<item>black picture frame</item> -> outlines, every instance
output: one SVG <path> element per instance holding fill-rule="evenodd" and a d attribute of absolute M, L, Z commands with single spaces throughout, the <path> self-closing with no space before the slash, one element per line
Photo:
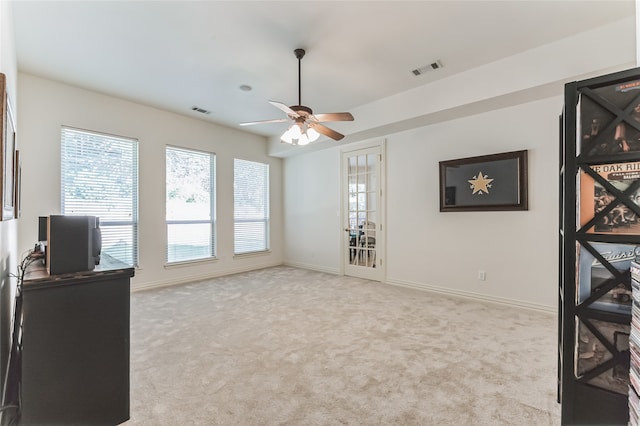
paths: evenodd
<path fill-rule="evenodd" d="M 15 219 L 19 219 L 21 216 L 21 211 L 22 203 L 21 199 L 22 185 L 22 159 L 19 150 L 15 150 L 15 160 L 14 173 L 15 177 L 14 182 L 15 183 L 14 194 L 15 199 L 14 204 L 14 215 Z"/>
<path fill-rule="evenodd" d="M 0 199 L 1 203 L 0 216 L 1 221 L 14 219 L 15 213 L 15 169 L 16 128 L 14 119 L 7 93 L 6 86 L 6 75 L 0 72 L 0 128 L 1 132 L 0 137 Z"/>
<path fill-rule="evenodd" d="M 493 211 L 528 210 L 528 150 L 523 150 L 444 161 L 439 161 L 440 207 L 440 212 L 467 211 Z"/>

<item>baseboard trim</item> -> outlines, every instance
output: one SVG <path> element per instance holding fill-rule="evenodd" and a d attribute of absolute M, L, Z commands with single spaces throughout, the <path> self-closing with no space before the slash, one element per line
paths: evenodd
<path fill-rule="evenodd" d="M 135 292 L 161 288 L 185 284 L 225 276 L 278 266 L 288 266 L 336 275 L 343 275 L 342 271 L 337 268 L 331 268 L 299 262 L 291 261 L 286 261 L 282 263 L 268 263 L 237 268 L 227 269 L 210 273 L 190 276 L 177 279 L 173 279 L 132 285 L 131 292 Z M 498 297 L 477 293 L 447 288 L 409 281 L 388 278 L 382 283 L 390 285 L 414 289 L 468 299 L 477 300 L 508 306 L 521 308 L 553 314 L 557 314 L 557 307 L 538 304 L 511 299 Z"/>
<path fill-rule="evenodd" d="M 488 302 L 508 306 L 521 308 L 553 314 L 557 314 L 557 307 L 521 301 L 513 299 L 503 298 L 488 295 L 441 287 L 421 283 L 387 278 L 386 284 L 437 293 L 457 297 Z"/>
<path fill-rule="evenodd" d="M 197 275 L 192 275 L 180 278 L 161 281 L 157 281 L 145 283 L 135 284 L 131 285 L 131 292 L 135 292 L 161 288 L 190 283 L 214 278 L 263 269 L 282 265 L 282 263 L 268 263 L 228 269 Z"/>
<path fill-rule="evenodd" d="M 337 275 L 342 275 L 341 269 L 336 268 L 331 268 L 310 264 L 300 262 L 290 261 L 285 261 L 282 265 L 293 267 L 327 273 Z"/>

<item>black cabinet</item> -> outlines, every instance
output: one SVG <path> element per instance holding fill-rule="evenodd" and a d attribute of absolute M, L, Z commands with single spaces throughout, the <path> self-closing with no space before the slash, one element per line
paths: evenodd
<path fill-rule="evenodd" d="M 565 101 L 561 124 L 560 169 L 560 262 L 558 384 L 558 398 L 562 405 L 562 424 L 627 424 L 629 417 L 628 403 L 630 358 L 629 341 L 632 305 L 630 271 L 631 263 L 640 253 L 640 68 L 581 81 L 565 85 Z"/>
<path fill-rule="evenodd" d="M 20 410 L 21 423 L 26 425 L 37 424 L 119 424 L 129 419 L 129 370 L 130 280 L 135 270 L 104 255 L 102 264 L 93 271 L 53 276 L 48 276 L 44 270 L 30 270 L 22 285 L 21 405 Z"/>

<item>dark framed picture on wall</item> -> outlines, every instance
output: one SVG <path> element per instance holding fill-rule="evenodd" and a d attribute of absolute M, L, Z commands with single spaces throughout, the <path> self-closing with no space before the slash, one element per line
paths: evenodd
<path fill-rule="evenodd" d="M 9 220 L 14 218 L 15 212 L 15 154 L 16 132 L 15 123 L 8 98 L 6 88 L 6 78 L 5 74 L 0 73 L 0 119 L 1 123 L 0 144 L 0 199 L 2 202 L 2 208 L 0 220 Z"/>
<path fill-rule="evenodd" d="M 14 180 L 15 184 L 14 191 L 14 218 L 19 219 L 21 215 L 21 202 L 22 168 L 20 153 L 17 149 L 15 152 Z"/>
<path fill-rule="evenodd" d="M 528 193 L 527 150 L 509 152 L 444 161 L 439 162 L 440 184 L 440 212 L 457 211 L 493 211 L 528 210 Z"/>

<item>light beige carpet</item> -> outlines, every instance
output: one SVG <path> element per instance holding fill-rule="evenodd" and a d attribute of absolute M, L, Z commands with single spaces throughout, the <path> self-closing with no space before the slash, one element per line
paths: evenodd
<path fill-rule="evenodd" d="M 179 286 L 134 293 L 131 302 L 131 419 L 126 425 L 558 425 L 560 406 L 556 403 L 557 327 L 555 315 L 385 285 L 380 283 L 282 266 Z"/>

